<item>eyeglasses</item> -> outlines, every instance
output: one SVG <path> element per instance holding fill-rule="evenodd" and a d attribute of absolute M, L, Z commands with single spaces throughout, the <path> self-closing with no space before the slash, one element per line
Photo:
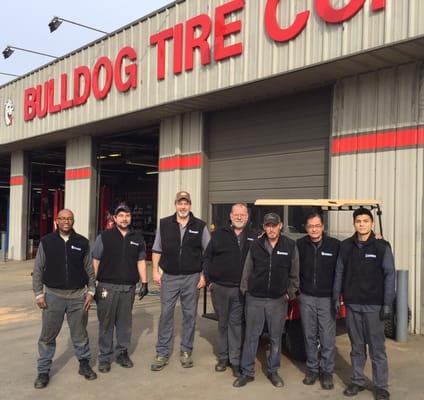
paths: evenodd
<path fill-rule="evenodd" d="M 319 229 L 323 227 L 323 225 L 322 224 L 308 225 L 310 224 L 306 225 L 306 228 L 309 229 Z"/>
<path fill-rule="evenodd" d="M 58 217 L 57 220 L 62 221 L 63 221 L 66 222 L 64 221 L 72 222 L 74 219 L 71 217 Z"/>

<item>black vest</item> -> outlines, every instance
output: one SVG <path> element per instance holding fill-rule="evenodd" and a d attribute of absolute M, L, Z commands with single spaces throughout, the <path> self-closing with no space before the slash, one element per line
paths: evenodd
<path fill-rule="evenodd" d="M 356 240 L 356 234 L 342 242 L 340 252 L 344 266 L 343 283 L 343 288 L 342 293 L 346 304 L 375 305 L 384 305 L 384 274 L 382 264 L 387 245 L 387 242 L 383 240 L 376 240 L 373 235 L 365 242 L 362 248 L 358 247 Z"/>
<path fill-rule="evenodd" d="M 142 234 L 134 231 L 129 231 L 124 237 L 116 227 L 112 229 L 103 231 L 101 235 L 103 246 L 103 253 L 101 258 L 97 277 L 97 281 L 102 282 L 116 284 L 135 285 L 140 279 L 137 266 L 138 258 L 140 251 L 145 250 L 145 242 Z"/>
<path fill-rule="evenodd" d="M 208 247 L 208 278 L 213 282 L 226 286 L 239 287 L 245 260 L 251 244 L 257 236 L 247 228 L 241 233 L 241 242 L 239 247 L 237 237 L 232 227 L 219 228 L 212 233 L 210 243 Z"/>
<path fill-rule="evenodd" d="M 253 262 L 253 270 L 249 278 L 248 285 L 248 293 L 255 297 L 270 298 L 279 298 L 286 294 L 289 286 L 289 275 L 292 265 L 291 261 L 295 251 L 295 242 L 284 236 L 280 236 L 271 256 L 265 246 L 266 235 L 265 235 L 257 240 L 251 245 L 250 251 Z"/>
<path fill-rule="evenodd" d="M 50 288 L 71 290 L 80 289 L 86 286 L 88 282 L 88 276 L 84 267 L 84 259 L 89 251 L 89 243 L 86 238 L 72 231 L 67 242 L 62 239 L 57 231 L 44 236 L 41 240 L 42 247 L 44 251 L 46 259 L 46 263 L 42 278 L 43 284 Z"/>
<path fill-rule="evenodd" d="M 206 225 L 203 221 L 195 217 L 190 212 L 189 222 L 187 223 L 185 233 L 181 243 L 180 227 L 175 214 L 160 220 L 160 230 L 162 250 L 161 256 L 159 264 L 163 271 L 172 275 L 186 275 L 196 273 L 202 271 L 202 240 L 203 230 Z"/>
<path fill-rule="evenodd" d="M 300 291 L 310 296 L 323 297 L 332 297 L 333 286 L 334 282 L 335 272 L 340 245 L 340 241 L 334 238 L 324 235 L 320 244 L 317 248 L 313 243 L 308 235 L 296 241 L 299 253 L 300 275 Z"/>

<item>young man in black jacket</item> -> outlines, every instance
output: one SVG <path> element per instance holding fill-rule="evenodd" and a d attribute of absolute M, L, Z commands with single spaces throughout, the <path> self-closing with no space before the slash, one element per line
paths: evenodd
<path fill-rule="evenodd" d="M 333 298 L 335 309 L 339 309 L 339 297 L 342 293 L 347 309 L 346 324 L 352 349 L 351 354 L 351 359 L 353 371 L 351 382 L 343 392 L 345 396 L 354 396 L 364 389 L 365 381 L 364 368 L 366 361 L 366 345 L 368 345 L 369 354 L 372 361 L 372 373 L 375 390 L 374 395 L 376 400 L 388 400 L 390 396 L 388 389 L 388 365 L 385 347 L 384 320 L 391 317 L 393 300 L 395 295 L 395 272 L 394 259 L 390 244 L 384 240 L 377 240 L 373 232 L 373 216 L 369 209 L 359 208 L 353 214 L 355 234 L 342 242 L 337 263 L 333 294 Z"/>
<path fill-rule="evenodd" d="M 175 201 L 175 214 L 160 220 L 159 228 L 156 235 L 152 250 L 153 280 L 161 286 L 161 312 L 158 329 L 158 338 L 156 346 L 156 355 L 151 367 L 151 371 L 160 371 L 165 367 L 170 356 L 174 325 L 174 314 L 176 302 L 180 299 L 183 316 L 181 335 L 180 356 L 180 361 L 183 368 L 189 368 L 193 367 L 192 353 L 198 302 L 199 290 L 205 286 L 205 281 L 202 270 L 203 256 L 210 239 L 210 235 L 205 222 L 195 217 L 191 212 L 191 198 L 189 192 L 181 191 L 176 194 Z M 164 273 L 159 272 L 159 266 Z"/>
<path fill-rule="evenodd" d="M 255 239 L 254 233 L 247 227 L 248 219 L 248 209 L 246 203 L 237 203 L 232 206 L 230 215 L 231 225 L 219 228 L 213 232 L 205 254 L 205 263 L 204 267 L 211 294 L 213 305 L 218 318 L 217 363 L 214 368 L 218 372 L 225 371 L 229 364 L 235 377 L 240 376 L 240 364 L 241 348 L 243 335 L 242 326 L 244 299 L 240 292 L 240 283 L 245 260 L 251 244 Z"/>
<path fill-rule="evenodd" d="M 336 317 L 332 302 L 332 295 L 335 271 L 340 245 L 340 241 L 324 234 L 324 222 L 321 214 L 313 213 L 307 217 L 306 222 L 307 235 L 297 241 L 297 246 L 299 253 L 300 277 L 300 294 L 297 299 L 299 304 L 305 342 L 307 371 L 303 383 L 311 386 L 319 377 L 322 389 L 329 390 L 334 388 L 333 379 L 335 351 L 336 325 Z"/>
<path fill-rule="evenodd" d="M 88 313 L 95 291 L 95 282 L 94 275 L 91 265 L 91 259 L 88 239 L 73 231 L 74 217 L 72 211 L 63 208 L 58 214 L 56 220 L 57 230 L 43 237 L 40 242 L 35 261 L 32 279 L 33 289 L 38 307 L 42 310 L 42 329 L 38 344 L 39 356 L 37 369 L 38 375 L 33 386 L 38 389 L 46 387 L 49 382 L 49 373 L 56 348 L 56 339 L 61 329 L 65 314 L 70 329 L 71 337 L 75 352 L 80 364 L 79 373 L 89 380 L 95 380 L 97 376 L 91 368 L 89 362 L 91 357 L 87 329 Z"/>
<path fill-rule="evenodd" d="M 99 323 L 99 361 L 98 370 L 103 373 L 110 372 L 113 356 L 115 350 L 117 363 L 124 368 L 133 368 L 133 363 L 128 354 L 128 349 L 131 341 L 132 319 L 132 310 L 135 296 L 136 284 L 140 281 L 139 299 L 141 300 L 148 292 L 146 264 L 146 251 L 144 239 L 142 234 L 131 229 L 131 211 L 127 205 L 119 205 L 114 213 L 114 219 L 115 225 L 112 229 L 103 231 L 97 238 L 93 251 L 93 266 L 98 283 L 96 291 L 97 312 Z M 113 343 L 114 330 L 116 334 L 117 343 L 114 350 Z"/>
<path fill-rule="evenodd" d="M 298 252 L 294 241 L 280 234 L 283 226 L 279 216 L 273 212 L 264 216 L 263 226 L 265 231 L 264 235 L 253 242 L 246 260 L 241 282 L 241 292 L 246 294 L 245 306 L 246 326 L 245 338 L 243 346 L 241 362 L 241 376 L 234 381 L 233 387 L 241 387 L 254 380 L 254 373 L 255 361 L 259 339 L 265 323 L 267 324 L 271 347 L 267 363 L 267 375 L 272 384 L 277 387 L 282 387 L 284 383 L 278 372 L 280 364 L 282 334 L 288 307 L 288 300 L 295 298 L 299 282 L 299 265 Z"/>

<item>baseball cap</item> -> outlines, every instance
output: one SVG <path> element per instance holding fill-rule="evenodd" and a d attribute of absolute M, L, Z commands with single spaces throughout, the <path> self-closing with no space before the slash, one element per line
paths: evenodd
<path fill-rule="evenodd" d="M 275 213 L 269 213 L 265 215 L 263 221 L 263 225 L 278 225 L 280 222 L 281 224 L 281 219 L 279 215 Z"/>
<path fill-rule="evenodd" d="M 180 191 L 176 193 L 175 201 L 177 202 L 184 199 L 185 200 L 187 200 L 190 204 L 191 202 L 191 198 L 189 193 L 185 191 Z"/>
<path fill-rule="evenodd" d="M 118 205 L 115 210 L 114 213 L 115 217 L 119 212 L 131 213 L 131 209 L 126 205 L 124 204 L 120 204 L 122 205 Z"/>

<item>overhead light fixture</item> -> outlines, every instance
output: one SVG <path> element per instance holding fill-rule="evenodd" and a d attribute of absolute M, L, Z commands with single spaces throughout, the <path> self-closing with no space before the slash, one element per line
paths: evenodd
<path fill-rule="evenodd" d="M 123 155 L 120 153 L 112 153 L 107 156 L 113 158 L 121 157 Z"/>
<path fill-rule="evenodd" d="M 126 164 L 129 165 L 140 166 L 153 168 L 157 168 L 158 166 L 158 165 L 146 163 L 140 163 L 128 161 L 126 161 Z"/>
<path fill-rule="evenodd" d="M 97 159 L 104 159 L 108 157 L 104 155 L 99 155 L 101 156 L 97 156 Z"/>
<path fill-rule="evenodd" d="M 108 34 L 108 32 L 103 31 L 99 29 L 70 20 L 60 17 L 55 16 L 52 19 L 49 23 L 48 26 L 51 33 L 57 30 L 62 23 L 62 22 L 66 22 L 72 24 L 88 29 L 104 34 Z"/>
<path fill-rule="evenodd" d="M 53 58 L 58 58 L 57 56 L 49 55 L 51 54 L 44 53 L 37 51 L 26 49 L 9 45 L 2 51 L 4 52 L 2 52 L 4 59 L 10 58 L 9 57 L 15 52 L 13 51 L 18 50 L 31 53 L 48 57 Z"/>
<path fill-rule="evenodd" d="M 149 171 L 144 174 L 148 175 L 154 175 L 159 174 L 159 171 Z"/>

